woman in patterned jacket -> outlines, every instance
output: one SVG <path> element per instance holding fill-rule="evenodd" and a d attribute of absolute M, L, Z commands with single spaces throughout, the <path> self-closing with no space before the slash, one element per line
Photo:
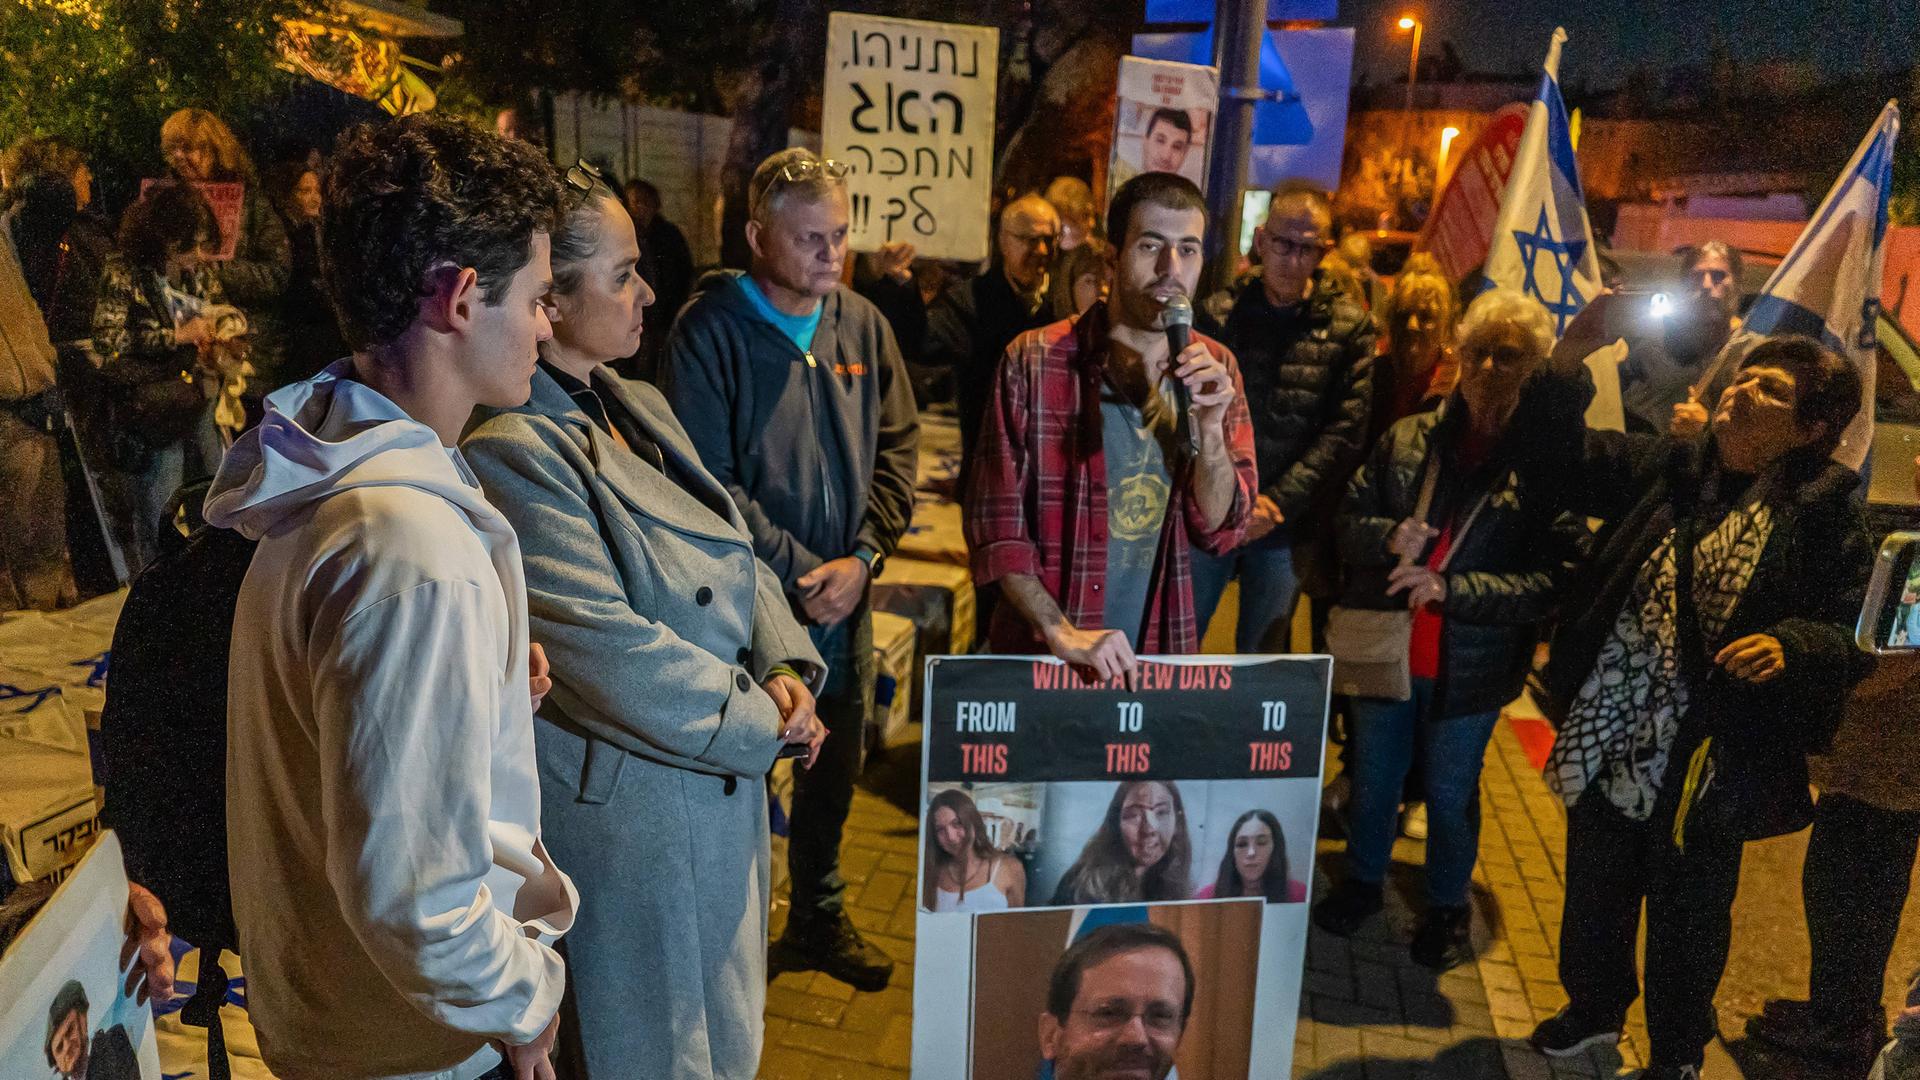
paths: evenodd
<path fill-rule="evenodd" d="M 107 436 L 111 441 L 108 492 L 121 542 L 128 548 L 129 573 L 136 573 L 157 555 L 158 528 L 165 508 L 181 484 L 210 477 L 219 464 L 224 447 L 213 418 L 221 379 L 216 361 L 221 312 L 232 312 L 210 263 L 221 237 L 212 209 L 191 185 L 166 181 L 153 186 L 125 212 L 117 249 L 105 263 L 93 318 L 93 345 L 100 358 L 109 407 Z"/>
<path fill-rule="evenodd" d="M 1806 756 L 1830 740 L 1848 690 L 1868 664 L 1850 641 L 1871 557 L 1855 472 L 1830 460 L 1861 399 L 1861 381 L 1850 363 L 1808 338 L 1770 338 L 1747 354 L 1700 440 L 1587 431 L 1583 453 L 1549 464 L 1571 510 L 1606 520 L 1594 561 L 1570 594 L 1593 600 L 1557 630 L 1539 696 L 1561 728 L 1547 768 L 1547 781 L 1569 807 L 1559 975 L 1571 1003 L 1536 1029 L 1531 1043 L 1553 1057 L 1616 1041 L 1627 1009 L 1639 992 L 1634 950 L 1643 899 L 1647 918 L 1645 994 L 1651 1047 L 1649 1079 L 1697 1078 L 1705 1046 L 1717 1033 L 1712 998 L 1726 962 L 1744 842 L 1799 830 L 1811 820 Z M 1552 380 L 1537 406 L 1576 425 L 1586 385 L 1578 378 Z"/>

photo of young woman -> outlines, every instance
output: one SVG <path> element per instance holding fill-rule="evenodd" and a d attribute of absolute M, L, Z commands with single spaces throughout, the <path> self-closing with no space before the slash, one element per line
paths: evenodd
<path fill-rule="evenodd" d="M 1194 899 L 1263 896 L 1268 903 L 1298 903 L 1306 901 L 1307 891 L 1305 884 L 1291 878 L 1283 830 L 1275 815 L 1263 808 L 1245 811 L 1236 819 L 1229 833 L 1228 846 L 1220 861 L 1216 880 L 1196 891 Z"/>
<path fill-rule="evenodd" d="M 929 801 L 927 838 L 921 896 L 923 906 L 934 912 L 978 912 L 1003 910 L 1025 904 L 1026 872 L 1018 857 L 994 847 L 982 816 L 972 798 L 964 791 L 952 789 L 939 792 Z"/>
<path fill-rule="evenodd" d="M 1186 810 L 1177 785 L 1164 781 L 1129 781 L 1118 784 L 1100 826 L 1062 878 L 1050 901 L 1052 905 L 1182 900 L 1191 898 L 1191 844 Z"/>

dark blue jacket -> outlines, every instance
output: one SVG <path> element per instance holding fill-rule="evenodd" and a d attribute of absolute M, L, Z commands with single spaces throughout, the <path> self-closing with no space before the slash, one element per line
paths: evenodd
<path fill-rule="evenodd" d="M 890 327 L 874 305 L 844 286 L 827 295 L 811 350 L 805 352 L 760 314 L 739 283 L 737 271 L 707 275 L 673 328 L 660 374 L 660 386 L 709 470 L 731 493 L 742 509 L 757 553 L 793 594 L 798 579 L 824 562 L 868 549 L 882 556 L 891 554 L 910 522 L 917 471 L 917 417 L 909 381 Z"/>

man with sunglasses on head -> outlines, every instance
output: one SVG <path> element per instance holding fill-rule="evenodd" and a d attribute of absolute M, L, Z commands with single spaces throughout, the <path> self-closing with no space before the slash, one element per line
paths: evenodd
<path fill-rule="evenodd" d="M 879 309 L 840 283 L 848 249 L 849 206 L 843 165 L 796 147 L 769 156 L 750 179 L 746 236 L 754 257 L 747 272 L 718 272 L 704 279 L 670 335 L 660 385 L 708 469 L 739 502 L 758 556 L 776 572 L 829 670 L 817 697 L 817 714 L 830 730 L 812 769 L 796 772 L 789 834 L 792 910 L 785 932 L 769 953 L 770 971 L 819 970 L 860 990 L 878 991 L 891 979 L 892 960 L 862 938 L 842 908 L 845 884 L 838 871 L 840 841 L 860 763 L 863 731 L 872 707 L 873 661 L 869 585 L 908 527 L 916 478 L 917 413 L 895 337 Z"/>
<path fill-rule="evenodd" d="M 1194 567 L 1195 610 L 1204 629 L 1230 579 L 1238 575 L 1242 585 L 1234 648 L 1238 652 L 1288 651 L 1288 631 L 1306 567 L 1295 563 L 1296 550 L 1304 561 L 1317 556 L 1322 567 L 1331 561 L 1333 521 L 1347 480 L 1362 459 L 1371 403 L 1376 327 L 1359 303 L 1319 269 L 1333 245 L 1331 200 L 1323 188 L 1291 179 L 1274 188 L 1267 219 L 1255 235 L 1262 275 L 1238 295 L 1218 337 L 1239 357 L 1253 427 L 1260 485 L 1244 546 L 1223 557 L 1200 556 Z M 1327 596 L 1338 587 L 1337 574 L 1318 574 Z"/>
<path fill-rule="evenodd" d="M 1738 324 L 1743 264 L 1739 251 L 1716 239 L 1682 251 L 1679 269 L 1683 286 L 1672 298 L 1671 307 L 1658 316 L 1645 305 L 1633 316 L 1635 323 L 1623 327 L 1629 352 L 1619 367 L 1622 400 L 1628 431 L 1653 433 L 1666 432 L 1676 416 L 1675 407 L 1695 402 L 1713 403 L 1731 379 L 1731 371 L 1696 399 L 1690 391 L 1706 367 L 1716 358 Z M 1696 410 L 1703 427 L 1708 409 L 1702 403 Z"/>

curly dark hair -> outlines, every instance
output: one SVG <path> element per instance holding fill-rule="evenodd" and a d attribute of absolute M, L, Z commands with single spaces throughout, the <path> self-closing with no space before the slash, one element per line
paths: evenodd
<path fill-rule="evenodd" d="M 140 198 L 128 208 L 121 222 L 118 239 L 120 253 L 130 266 L 157 272 L 165 268 L 169 255 L 189 249 L 200 239 L 205 239 L 209 247 L 218 248 L 222 242 L 222 231 L 210 206 L 197 187 L 188 182 L 167 180 L 153 183 Z"/>
<path fill-rule="evenodd" d="M 552 231 L 562 219 L 565 195 L 559 172 L 531 145 L 502 138 L 463 121 L 432 114 L 416 114 L 392 121 L 362 123 L 342 134 L 331 160 L 325 190 L 322 268 L 347 344 L 356 351 L 393 342 L 414 322 L 430 268 L 448 262 L 475 269 L 486 304 L 500 304 L 515 274 L 529 261 L 534 233 Z"/>

